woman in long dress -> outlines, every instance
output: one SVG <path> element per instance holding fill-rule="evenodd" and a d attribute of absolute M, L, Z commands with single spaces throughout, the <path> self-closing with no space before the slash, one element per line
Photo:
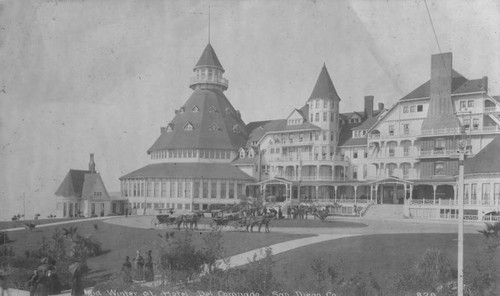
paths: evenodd
<path fill-rule="evenodd" d="M 137 251 L 136 256 L 133 260 L 134 264 L 135 274 L 135 280 L 138 281 L 142 281 L 143 279 L 143 274 L 144 260 L 140 253 L 140 251 Z"/>
<path fill-rule="evenodd" d="M 126 256 L 125 261 L 122 266 L 121 273 L 121 275 L 123 282 L 128 283 L 132 283 L 132 264 L 130 263 L 129 256 Z"/>
<path fill-rule="evenodd" d="M 154 275 L 152 257 L 152 250 L 148 251 L 148 256 L 146 260 L 145 267 L 144 275 L 145 281 L 152 282 L 150 281 L 154 281 Z"/>

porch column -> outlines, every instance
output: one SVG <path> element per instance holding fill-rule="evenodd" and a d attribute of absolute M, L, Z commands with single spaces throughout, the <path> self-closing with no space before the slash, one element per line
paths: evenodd
<path fill-rule="evenodd" d="M 454 197 L 453 195 L 454 200 L 453 204 L 456 205 L 458 204 L 458 185 L 456 184 L 453 186 L 454 190 Z"/>
<path fill-rule="evenodd" d="M 318 197 L 319 191 L 319 187 L 317 184 L 315 187 L 315 199 L 317 200 L 319 196 Z"/>
<path fill-rule="evenodd" d="M 356 203 L 357 197 L 357 185 L 354 185 L 354 203 Z"/>
<path fill-rule="evenodd" d="M 335 166 L 333 165 L 330 167 L 332 168 L 332 172 L 331 181 L 334 181 L 335 179 Z"/>
<path fill-rule="evenodd" d="M 339 188 L 341 186 L 336 186 L 335 191 L 335 200 L 337 201 L 338 200 L 338 196 Z"/>
<path fill-rule="evenodd" d="M 436 195 L 437 185 L 432 185 L 433 187 L 433 203 L 435 206 L 436 202 Z"/>
<path fill-rule="evenodd" d="M 410 185 L 410 197 L 409 198 L 411 202 L 412 199 L 413 185 Z"/>
<path fill-rule="evenodd" d="M 320 174 L 319 175 L 320 171 L 320 166 L 318 165 L 316 165 L 316 173 L 315 180 L 319 180 Z M 317 199 L 317 194 L 316 197 Z"/>
<path fill-rule="evenodd" d="M 404 195 L 403 204 L 406 204 L 407 194 L 407 186 L 406 181 L 404 184 L 403 182 L 404 188 Z"/>
<path fill-rule="evenodd" d="M 381 184 L 381 197 L 380 201 L 381 199 L 381 204 L 384 204 L 384 186 L 385 185 Z"/>
<path fill-rule="evenodd" d="M 336 191 L 336 187 L 338 186 L 333 185 L 334 200 L 336 203 L 337 198 Z"/>

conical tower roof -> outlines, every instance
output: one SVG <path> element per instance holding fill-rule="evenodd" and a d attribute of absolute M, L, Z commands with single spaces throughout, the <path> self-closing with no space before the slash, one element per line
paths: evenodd
<path fill-rule="evenodd" d="M 224 70 L 213 48 L 210 43 L 208 43 L 203 52 L 195 67 L 195 68 L 200 67 L 207 67 L 205 66 L 220 68 L 223 72 Z"/>
<path fill-rule="evenodd" d="M 196 89 L 184 105 L 178 112 L 167 128 L 162 130 L 161 135 L 148 151 L 148 153 L 161 150 L 170 149 L 219 149 L 236 150 L 245 145 L 248 138 L 245 123 L 241 120 L 239 112 L 235 110 L 222 91 L 215 89 Z"/>
<path fill-rule="evenodd" d="M 325 64 L 324 64 L 322 68 L 314 88 L 312 93 L 309 99 L 310 100 L 318 98 L 326 99 L 326 98 L 334 100 L 341 100 L 337 93 L 329 74 Z"/>

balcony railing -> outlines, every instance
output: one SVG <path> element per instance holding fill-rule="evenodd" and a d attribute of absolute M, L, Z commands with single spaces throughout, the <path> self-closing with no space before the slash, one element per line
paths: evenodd
<path fill-rule="evenodd" d="M 457 150 L 448 150 L 442 149 L 444 150 L 428 150 L 420 151 L 419 156 L 420 157 L 458 157 L 458 153 Z"/>
<path fill-rule="evenodd" d="M 444 135 L 449 134 L 453 135 L 454 134 L 458 134 L 462 132 L 461 129 L 461 128 L 456 127 L 458 128 L 449 128 L 431 129 L 424 129 L 421 131 L 421 135 L 425 136 L 432 135 Z"/>
<path fill-rule="evenodd" d="M 226 87 L 227 89 L 228 85 L 228 80 L 224 78 L 220 78 L 212 76 L 213 77 L 204 76 L 206 77 L 200 76 L 202 77 L 192 77 L 190 80 L 190 85 L 201 83 L 213 83 L 221 85 Z"/>
<path fill-rule="evenodd" d="M 276 140 L 269 145 L 272 146 L 293 146 L 310 145 L 314 144 L 314 141 L 312 140 L 306 139 L 302 139 L 298 138 L 300 139 L 294 139 Z"/>
<path fill-rule="evenodd" d="M 414 137 L 418 135 L 415 133 L 408 132 L 404 132 L 402 133 L 383 134 L 378 133 L 374 134 L 368 134 L 368 138 L 371 139 L 390 138 L 397 138 Z"/>
<path fill-rule="evenodd" d="M 485 126 L 481 127 L 477 126 L 473 126 L 472 128 L 468 128 L 464 129 L 460 128 L 452 128 L 432 129 L 422 130 L 421 136 L 428 136 L 449 135 L 453 135 L 465 133 L 468 134 L 495 133 L 500 132 L 500 126 Z"/>
<path fill-rule="evenodd" d="M 295 155 L 286 156 L 268 157 L 267 160 L 274 162 L 287 162 L 296 161 L 294 162 L 303 161 L 335 161 L 342 162 L 347 161 L 346 157 L 341 155 L 324 156 L 319 154 L 317 155 L 307 155 L 303 156 Z"/>

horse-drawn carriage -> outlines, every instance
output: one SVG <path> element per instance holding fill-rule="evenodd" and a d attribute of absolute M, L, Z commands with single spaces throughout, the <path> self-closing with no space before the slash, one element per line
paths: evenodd
<path fill-rule="evenodd" d="M 156 228 L 160 225 L 164 225 L 164 227 L 168 227 L 171 225 L 175 225 L 177 229 L 180 229 L 181 225 L 183 225 L 185 229 L 192 229 L 190 230 L 198 229 L 198 223 L 201 218 L 204 214 L 198 212 L 191 214 L 187 214 L 176 216 L 170 214 L 164 215 L 158 215 L 154 217 L 151 221 L 151 225 Z"/>

